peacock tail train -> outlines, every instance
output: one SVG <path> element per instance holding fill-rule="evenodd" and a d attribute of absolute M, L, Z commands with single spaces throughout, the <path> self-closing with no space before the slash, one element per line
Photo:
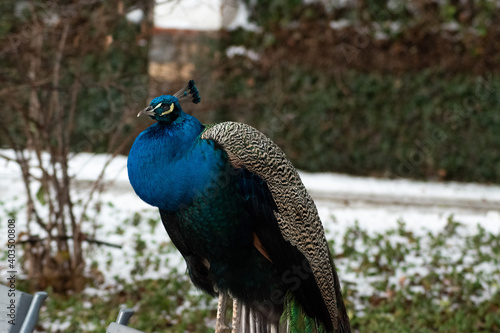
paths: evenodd
<path fill-rule="evenodd" d="M 294 294 L 289 293 L 286 300 L 284 310 L 280 322 L 286 323 L 289 328 L 289 333 L 327 333 L 327 332 L 322 324 L 317 322 L 314 318 L 309 317 L 304 311 L 293 295 Z"/>

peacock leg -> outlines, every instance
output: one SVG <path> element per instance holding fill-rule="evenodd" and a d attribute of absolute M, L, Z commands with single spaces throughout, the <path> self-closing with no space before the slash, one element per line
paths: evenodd
<path fill-rule="evenodd" d="M 270 333 L 278 333 L 279 331 L 278 324 L 276 323 L 271 323 L 270 326 L 270 330 L 269 328 Z"/>
<path fill-rule="evenodd" d="M 253 308 L 249 308 L 249 322 L 250 326 L 249 331 L 251 333 L 257 333 L 257 323 L 255 315 L 254 310 Z"/>
<path fill-rule="evenodd" d="M 235 298 L 233 298 L 233 303 L 232 324 L 232 333 L 241 333 L 242 331 L 242 327 L 241 323 L 242 323 L 241 319 L 242 313 L 242 303 L 238 300 Z"/>
<path fill-rule="evenodd" d="M 241 331 L 237 333 L 248 333 L 249 331 L 249 308 L 242 303 L 241 304 L 241 319 L 240 323 L 241 327 Z"/>
<path fill-rule="evenodd" d="M 225 333 L 228 328 L 225 323 L 226 309 L 227 298 L 228 298 L 227 294 L 220 292 L 219 295 L 216 324 L 215 329 L 215 333 Z"/>

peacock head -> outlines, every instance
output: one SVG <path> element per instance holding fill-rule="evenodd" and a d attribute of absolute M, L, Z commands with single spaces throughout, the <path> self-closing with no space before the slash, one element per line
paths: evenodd
<path fill-rule="evenodd" d="M 199 92 L 193 80 L 190 80 L 187 86 L 182 89 L 173 95 L 163 95 L 155 98 L 151 101 L 150 105 L 138 113 L 137 117 L 143 115 L 147 115 L 156 120 L 162 122 L 173 122 L 183 112 L 179 102 L 186 99 L 192 98 L 192 102 L 197 104 L 201 101 Z"/>

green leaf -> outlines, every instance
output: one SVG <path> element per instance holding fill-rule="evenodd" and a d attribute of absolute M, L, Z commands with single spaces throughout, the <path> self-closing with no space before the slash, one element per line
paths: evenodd
<path fill-rule="evenodd" d="M 36 194 L 36 197 L 41 204 L 44 205 L 46 204 L 45 196 L 46 192 L 45 187 L 41 184 L 39 189 Z"/>

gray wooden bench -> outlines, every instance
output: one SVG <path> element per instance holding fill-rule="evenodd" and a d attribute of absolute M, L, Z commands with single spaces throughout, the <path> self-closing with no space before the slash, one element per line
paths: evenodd
<path fill-rule="evenodd" d="M 32 333 L 37 323 L 40 309 L 47 296 L 47 292 L 38 292 L 32 295 L 16 290 L 12 293 L 13 290 L 4 285 L 0 285 L 0 333 Z M 11 319 L 15 324 L 9 323 Z"/>
<path fill-rule="evenodd" d="M 0 285 L 0 333 L 33 333 L 38 320 L 40 308 L 47 297 L 47 292 L 38 292 L 32 295 L 16 290 L 15 289 L 14 295 L 10 296 L 11 289 L 4 285 Z M 122 309 L 119 313 L 116 322 L 111 323 L 107 328 L 106 333 L 143 333 L 143 332 L 126 326 L 134 312 L 132 309 Z M 12 319 L 8 316 L 10 312 L 9 308 L 13 303 L 15 307 L 15 311 L 13 311 L 13 318 L 15 312 L 15 320 L 14 325 L 8 322 Z"/>
<path fill-rule="evenodd" d="M 122 309 L 119 313 L 116 322 L 111 323 L 108 327 L 106 333 L 143 333 L 143 332 L 126 326 L 128 323 L 130 318 L 134 313 L 135 312 L 131 309 Z"/>

